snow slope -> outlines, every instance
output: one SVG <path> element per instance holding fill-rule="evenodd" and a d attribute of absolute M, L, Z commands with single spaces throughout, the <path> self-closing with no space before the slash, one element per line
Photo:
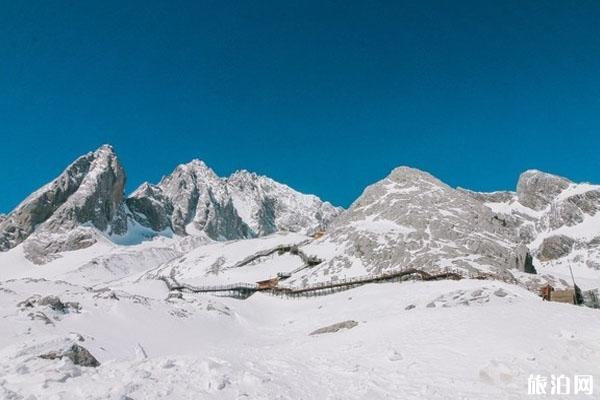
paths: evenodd
<path fill-rule="evenodd" d="M 328 296 L 292 300 L 257 294 L 244 301 L 225 298 L 186 295 L 183 299 L 163 300 L 166 293 L 156 286 L 148 298 L 117 292 L 115 297 L 59 282 L 17 280 L 3 283 L 0 307 L 0 392 L 4 398 L 71 399 L 234 399 L 367 399 L 527 399 L 527 376 L 582 373 L 600 376 L 600 323 L 595 310 L 545 302 L 523 289 L 502 283 L 476 281 L 374 284 Z M 31 310 L 16 305 L 32 292 L 57 294 L 66 300 L 81 302 L 81 311 L 63 314 L 39 307 L 52 321 L 52 325 L 27 317 Z M 42 360 L 37 355 L 75 342 L 87 347 L 102 364 L 97 368 L 75 366 L 68 360 Z M 319 335 L 309 335 L 316 329 L 346 320 L 357 321 L 357 327 Z"/>
<path fill-rule="evenodd" d="M 251 283 L 272 278 L 276 276 L 278 272 L 290 272 L 301 267 L 304 263 L 298 256 L 279 252 L 255 259 L 245 265 L 244 261 L 259 253 L 275 249 L 284 246 L 304 244 L 310 237 L 294 233 L 281 233 L 259 238 L 236 241 L 216 242 L 201 246 L 150 271 L 143 276 L 144 279 L 156 279 L 160 277 L 173 277 L 179 282 L 196 286 L 221 285 L 243 282 Z"/>

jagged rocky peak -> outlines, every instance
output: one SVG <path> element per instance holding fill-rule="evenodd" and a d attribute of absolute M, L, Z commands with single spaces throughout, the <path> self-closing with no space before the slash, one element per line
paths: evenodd
<path fill-rule="evenodd" d="M 144 183 L 139 187 L 126 199 L 126 203 L 129 209 L 133 214 L 133 218 L 141 224 L 155 231 L 160 232 L 171 228 L 170 218 L 173 212 L 173 208 L 170 202 L 163 193 L 160 187 L 148 183 Z"/>
<path fill-rule="evenodd" d="M 333 217 L 340 213 L 338 209 L 314 196 L 302 194 L 269 178 L 244 170 L 238 171 L 227 178 L 221 178 L 201 160 L 195 160 L 178 166 L 173 173 L 165 177 L 156 185 L 144 184 L 127 199 L 127 205 L 139 223 L 158 231 L 168 229 L 180 235 L 195 234 L 205 234 L 212 239 L 227 240 L 256 237 L 283 230 L 309 233 L 325 227 Z"/>
<path fill-rule="evenodd" d="M 203 161 L 194 160 L 189 163 L 178 165 L 171 174 L 162 178 L 160 182 L 156 185 L 145 183 L 132 194 L 127 200 L 127 205 L 138 222 L 157 231 L 168 229 L 179 235 L 203 233 L 214 239 L 238 239 L 252 236 L 249 229 L 234 211 L 230 200 L 227 195 L 227 189 L 225 181 L 217 176 Z"/>
<path fill-rule="evenodd" d="M 517 193 L 518 201 L 523 205 L 537 211 L 543 210 L 564 190 L 569 187 L 572 182 L 565 178 L 543 172 L 536 170 L 529 170 L 520 175 L 517 186 Z"/>
<path fill-rule="evenodd" d="M 125 211 L 122 207 L 125 173 L 111 146 L 103 145 L 98 149 L 79 158 L 66 168 L 56 179 L 34 192 L 13 210 L 0 225 L 0 250 L 7 250 L 23 242 L 33 234 L 55 233 L 60 232 L 67 234 L 73 229 L 84 224 L 88 224 L 108 233 L 123 233 L 126 229 Z M 76 241 L 72 234 L 70 246 L 89 245 L 90 237 Z M 59 245 L 60 240 L 56 239 L 50 247 Z M 42 239 L 38 245 L 42 247 Z"/>
<path fill-rule="evenodd" d="M 172 173 L 161 180 L 157 186 L 170 195 L 185 195 L 195 190 L 199 190 L 203 186 L 219 183 L 220 179 L 217 174 L 202 161 L 195 159 L 186 164 L 179 164 Z"/>

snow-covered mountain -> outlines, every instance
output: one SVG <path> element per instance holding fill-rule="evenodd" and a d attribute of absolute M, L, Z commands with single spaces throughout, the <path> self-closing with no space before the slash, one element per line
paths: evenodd
<path fill-rule="evenodd" d="M 336 277 L 349 277 L 388 272 L 411 267 L 433 272 L 450 269 L 466 276 L 484 273 L 495 275 L 500 279 L 518 282 L 535 287 L 547 282 L 560 286 L 571 285 L 569 266 L 574 270 L 579 282 L 585 287 L 594 288 L 600 285 L 600 187 L 586 183 L 576 184 L 564 178 L 534 170 L 527 171 L 519 177 L 516 192 L 478 193 L 463 189 L 453 189 L 429 174 L 412 168 L 399 167 L 383 180 L 368 187 L 353 205 L 330 225 L 325 236 L 305 246 L 304 250 L 325 260 L 322 264 L 295 276 L 292 281 L 299 285 L 326 280 Z"/>
<path fill-rule="evenodd" d="M 125 183 L 125 172 L 110 146 L 106 145 L 77 159 L 61 174 L 54 180 L 33 193 L 17 206 L 0 224 L 0 251 L 6 251 L 24 242 L 24 247 L 31 259 L 38 263 L 44 263 L 56 253 L 88 247 L 97 241 L 94 229 L 111 234 L 123 234 L 127 231 L 126 211 L 123 201 L 123 191 Z"/>
<path fill-rule="evenodd" d="M 527 399 L 529 375 L 582 374 L 600 376 L 600 321 L 595 309 L 542 301 L 535 291 L 549 281 L 557 288 L 571 285 L 569 265 L 582 289 L 600 289 L 600 186 L 574 183 L 567 179 L 532 170 L 521 175 L 515 192 L 480 193 L 451 187 L 426 172 L 402 166 L 366 189 L 347 211 L 264 177 L 241 170 L 223 179 L 198 159 L 180 166 L 157 184 L 143 183 L 130 197 L 124 197 L 125 173 L 111 146 L 105 146 L 76 160 L 58 178 L 33 193 L 0 222 L 0 399 L 265 399 L 330 398 L 359 399 Z M 336 292 L 331 285 L 352 277 L 372 277 L 413 268 L 431 274 L 445 271 L 471 279 L 418 282 L 420 274 L 373 284 L 350 284 Z M 261 285 L 276 289 L 254 292 Z M 314 291 L 301 295 L 311 284 Z"/>
<path fill-rule="evenodd" d="M 388 177 L 368 187 L 349 209 L 332 223 L 324 237 L 306 246 L 305 251 L 323 258 L 325 262 L 297 277 L 303 283 L 317 280 L 330 279 L 332 275 L 349 277 L 395 271 L 404 268 L 417 268 L 430 272 L 451 268 L 461 273 L 483 272 L 496 274 L 501 277 L 512 278 L 510 271 L 534 272 L 527 247 L 521 244 L 516 231 L 502 222 L 490 208 L 480 201 L 462 191 L 454 189 L 427 173 L 407 167 L 400 167 L 393 170 Z"/>
<path fill-rule="evenodd" d="M 258 175 L 244 170 L 236 172 L 227 178 L 220 178 L 201 161 L 195 160 L 190 163 L 178 166 L 173 173 L 165 177 L 156 186 L 145 182 L 126 201 L 137 222 L 156 231 L 169 229 L 180 235 L 204 233 L 210 238 L 218 240 L 244 239 L 266 235 L 280 231 L 302 232 L 310 234 L 323 229 L 342 210 L 314 196 L 302 194 L 267 177 Z"/>
<path fill-rule="evenodd" d="M 23 243 L 23 251 L 29 259 L 38 264 L 46 263 L 63 252 L 85 248 L 107 238 L 116 242 L 129 243 L 157 235 L 196 235 L 216 240 L 229 240 L 256 237 L 282 231 L 312 233 L 324 228 L 341 210 L 311 195 L 305 195 L 266 177 L 243 171 L 236 172 L 228 178 L 220 178 L 200 160 L 179 166 L 156 186 L 144 182 L 129 198 L 124 198 L 125 172 L 112 147 L 105 145 L 79 158 L 58 177 L 29 196 L 8 215 L 0 220 L 0 251 L 7 251 Z"/>

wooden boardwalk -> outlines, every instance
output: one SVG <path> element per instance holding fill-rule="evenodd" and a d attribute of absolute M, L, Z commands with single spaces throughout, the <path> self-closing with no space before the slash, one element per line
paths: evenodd
<path fill-rule="evenodd" d="M 268 288 L 260 288 L 257 283 L 235 283 L 226 285 L 196 286 L 178 282 L 173 276 L 168 277 L 161 277 L 171 291 L 184 291 L 194 293 L 214 293 L 227 295 L 231 295 L 235 297 L 247 297 L 255 292 L 260 291 L 276 295 L 293 297 L 304 296 L 311 296 L 330 293 L 372 283 L 396 281 L 412 276 L 425 281 L 448 279 L 458 280 L 465 277 L 456 272 L 449 271 L 433 274 L 413 268 L 409 268 L 404 270 L 344 279 L 337 279 L 296 288 L 289 286 L 282 286 L 278 285 Z"/>
<path fill-rule="evenodd" d="M 373 275 L 369 275 L 330 281 L 322 282 L 298 288 L 281 286 L 276 287 L 270 290 L 272 294 L 296 297 L 297 296 L 312 296 L 319 292 L 326 294 L 361 286 L 366 284 L 397 281 L 407 277 L 414 276 L 425 281 L 447 279 L 458 280 L 464 278 L 460 274 L 453 272 L 445 272 L 437 274 L 431 274 L 424 271 L 413 268 L 409 268 L 401 271 L 395 271 Z"/>

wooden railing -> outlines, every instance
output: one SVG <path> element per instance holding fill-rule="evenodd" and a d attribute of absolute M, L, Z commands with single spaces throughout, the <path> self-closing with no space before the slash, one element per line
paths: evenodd
<path fill-rule="evenodd" d="M 451 279 L 455 280 L 462 279 L 464 276 L 454 271 L 444 271 L 437 274 L 431 274 L 427 272 L 413 268 L 403 270 L 383 273 L 375 275 L 369 275 L 328 281 L 302 287 L 282 286 L 279 285 L 271 288 L 259 288 L 258 283 L 246 283 L 242 282 L 224 285 L 195 286 L 184 283 L 180 283 L 172 276 L 159 278 L 165 282 L 170 290 L 187 291 L 198 293 L 233 292 L 241 292 L 246 294 L 258 291 L 265 291 L 273 294 L 288 295 L 300 295 L 311 292 L 323 291 L 337 289 L 349 288 L 366 284 L 393 280 L 412 275 L 417 275 L 422 280 L 429 280 Z"/>

